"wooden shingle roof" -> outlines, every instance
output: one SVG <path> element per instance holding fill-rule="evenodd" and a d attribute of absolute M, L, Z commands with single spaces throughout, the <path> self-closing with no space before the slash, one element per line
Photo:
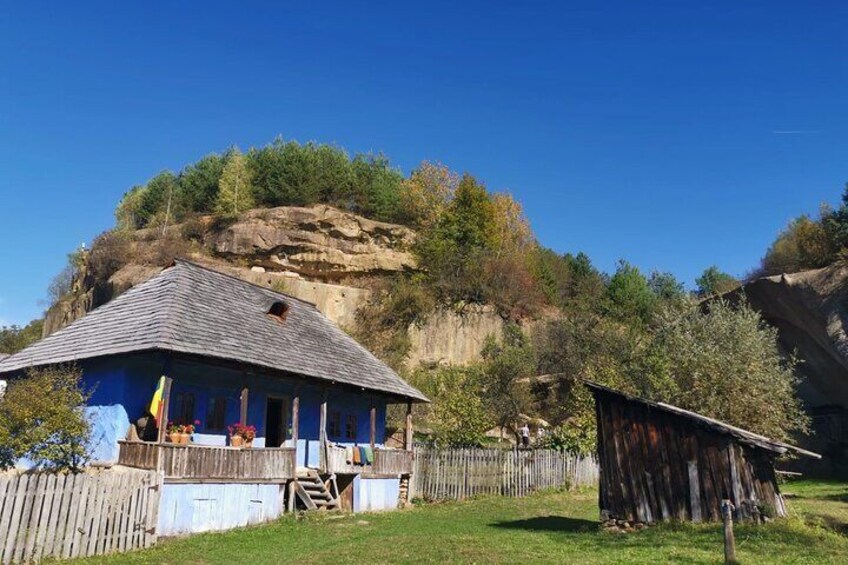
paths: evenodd
<path fill-rule="evenodd" d="M 719 434 L 730 436 L 741 443 L 773 452 L 781 455 L 791 450 L 799 454 L 820 459 L 821 455 L 803 449 L 793 445 L 773 440 L 769 438 L 709 417 L 704 415 L 662 402 L 655 402 L 628 394 L 593 382 L 585 381 L 584 384 L 595 394 L 605 394 L 617 397 L 626 401 L 640 404 L 649 408 L 676 415 L 706 429 Z"/>
<path fill-rule="evenodd" d="M 42 365 L 73 362 L 96 357 L 145 351 L 162 351 L 189 354 L 237 362 L 381 392 L 415 401 L 427 401 L 426 397 L 320 313 L 314 305 L 297 299 L 179 259 L 170 267 L 57 332 L 0 362 L 0 374 Z M 284 319 L 268 315 L 271 306 L 282 301 L 287 307 Z"/>

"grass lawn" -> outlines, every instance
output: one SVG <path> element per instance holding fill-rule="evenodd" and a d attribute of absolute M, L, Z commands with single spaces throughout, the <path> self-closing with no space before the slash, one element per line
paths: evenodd
<path fill-rule="evenodd" d="M 153 549 L 86 561 L 81 563 L 247 564 L 254 565 L 277 563 L 479 563 L 483 564 L 504 563 L 723 563 L 723 539 L 720 525 L 665 524 L 630 534 L 613 534 L 598 530 L 596 491 L 547 492 L 521 499 L 490 497 L 458 503 L 433 504 L 395 513 L 349 515 L 334 514 L 312 515 L 300 520 L 287 516 L 272 524 L 216 534 L 206 534 L 164 542 Z M 788 502 L 792 517 L 762 526 L 736 526 L 737 555 L 742 563 L 848 563 L 848 484 L 799 481 L 785 485 L 784 490 L 795 495 Z"/>

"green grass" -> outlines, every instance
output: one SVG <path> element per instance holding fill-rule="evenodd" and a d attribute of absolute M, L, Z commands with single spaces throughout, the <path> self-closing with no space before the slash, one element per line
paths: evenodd
<path fill-rule="evenodd" d="M 598 530 L 596 491 L 547 492 L 521 499 L 490 497 L 463 502 L 427 505 L 392 513 L 349 515 L 312 515 L 299 519 L 288 516 L 272 524 L 217 534 L 207 534 L 167 541 L 150 550 L 84 561 L 90 563 L 222 564 L 319 563 L 476 563 L 486 564 L 507 563 L 723 563 L 723 539 L 720 525 L 664 524 L 631 534 L 614 534 Z M 797 495 L 788 501 L 791 517 L 761 526 L 736 525 L 737 555 L 741 563 L 848 563 L 848 484 L 801 481 L 787 484 L 783 490 Z"/>

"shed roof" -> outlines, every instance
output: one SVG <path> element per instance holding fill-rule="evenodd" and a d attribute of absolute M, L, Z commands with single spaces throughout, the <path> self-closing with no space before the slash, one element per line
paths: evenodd
<path fill-rule="evenodd" d="M 172 266 L 55 333 L 0 362 L 0 375 L 34 366 L 72 362 L 102 356 L 155 350 L 197 355 L 242 363 L 359 387 L 417 401 L 427 401 L 426 397 L 320 313 L 314 305 L 303 301 L 179 259 Z M 284 318 L 267 315 L 273 305 L 282 301 L 287 307 Z"/>
<path fill-rule="evenodd" d="M 640 404 L 650 408 L 682 417 L 713 432 L 730 436 L 742 443 L 784 455 L 788 451 L 794 451 L 800 454 L 821 459 L 820 455 L 789 444 L 783 443 L 709 417 L 668 404 L 660 402 L 655 402 L 628 394 L 593 382 L 586 381 L 585 385 L 595 393 L 603 393 L 619 397 L 627 401 Z"/>

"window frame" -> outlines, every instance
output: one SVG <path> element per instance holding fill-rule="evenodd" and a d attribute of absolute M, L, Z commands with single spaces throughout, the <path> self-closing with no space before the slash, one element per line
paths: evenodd
<path fill-rule="evenodd" d="M 345 421 L 345 439 L 353 441 L 357 441 L 358 431 L 358 423 L 356 414 L 347 414 Z"/>

